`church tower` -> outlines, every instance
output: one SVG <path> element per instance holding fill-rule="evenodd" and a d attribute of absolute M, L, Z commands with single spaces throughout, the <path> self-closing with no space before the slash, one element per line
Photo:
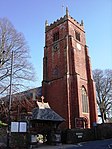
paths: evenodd
<path fill-rule="evenodd" d="M 92 127 L 93 123 L 97 121 L 97 113 L 96 104 L 95 87 L 94 82 L 92 76 L 92 72 L 91 67 L 90 58 L 88 54 L 88 48 L 86 44 L 85 34 L 83 22 L 79 23 L 75 20 L 69 15 L 68 8 L 66 8 L 66 15 L 53 23 L 49 25 L 46 20 L 45 27 L 45 43 L 43 63 L 43 83 L 42 81 L 43 96 L 45 97 L 45 101 L 49 103 L 53 110 L 54 110 L 66 120 L 62 125 L 63 128 L 87 128 Z"/>

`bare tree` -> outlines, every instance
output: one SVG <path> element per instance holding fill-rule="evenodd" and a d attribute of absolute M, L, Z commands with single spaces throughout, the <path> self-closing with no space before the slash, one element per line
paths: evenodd
<path fill-rule="evenodd" d="M 96 84 L 97 101 L 97 102 L 101 116 L 103 124 L 107 118 L 107 114 L 109 117 L 110 111 L 112 108 L 112 70 L 101 70 L 97 69 L 93 71 L 93 77 Z"/>
<path fill-rule="evenodd" d="M 27 45 L 24 37 L 22 33 L 18 32 L 10 22 L 8 19 L 4 18 L 0 19 L 0 95 L 7 95 L 8 91 L 9 93 L 9 88 L 10 82 L 9 80 L 11 72 L 11 58 L 12 50 L 14 54 L 13 67 L 13 74 L 12 72 L 13 79 L 12 86 L 12 90 L 14 93 L 20 91 L 29 84 L 30 81 L 34 81 L 35 77 L 34 69 L 29 60 L 30 56 L 29 55 L 29 49 Z"/>

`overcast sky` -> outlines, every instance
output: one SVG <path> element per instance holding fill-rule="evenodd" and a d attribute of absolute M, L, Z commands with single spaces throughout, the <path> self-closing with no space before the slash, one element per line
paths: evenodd
<path fill-rule="evenodd" d="M 68 7 L 70 15 L 76 20 L 79 22 L 83 19 L 84 21 L 84 26 L 86 34 L 86 38 L 87 44 L 89 48 L 89 54 L 91 58 L 92 68 L 93 69 L 99 68 L 100 69 L 112 69 L 112 0 L 57 0 L 0 0 L 0 18 L 7 17 L 18 31 L 23 33 L 28 44 L 30 49 L 31 61 L 33 64 L 37 73 L 37 83 L 36 81 L 34 85 L 36 86 L 40 86 L 43 76 L 43 56 L 45 37 L 45 20 L 48 20 L 49 24 L 62 17 L 66 14 L 65 13 L 66 6 Z"/>

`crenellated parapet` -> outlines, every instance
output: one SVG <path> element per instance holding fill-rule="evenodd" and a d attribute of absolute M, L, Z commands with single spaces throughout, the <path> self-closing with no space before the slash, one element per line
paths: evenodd
<path fill-rule="evenodd" d="M 66 10 L 66 15 L 63 16 L 65 17 L 60 17 L 62 18 L 58 19 L 49 25 L 47 21 L 45 23 L 45 32 L 49 31 L 50 30 L 63 23 L 68 20 L 69 21 L 71 22 L 79 28 L 83 30 L 84 30 L 84 24 L 82 19 L 81 22 L 82 23 L 77 22 L 74 18 L 69 15 L 69 12 L 67 7 Z"/>

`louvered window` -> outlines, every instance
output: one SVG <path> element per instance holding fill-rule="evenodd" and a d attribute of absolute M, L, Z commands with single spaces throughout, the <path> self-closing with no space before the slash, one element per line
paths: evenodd
<path fill-rule="evenodd" d="M 53 42 L 57 41 L 58 39 L 59 41 L 59 30 L 57 33 L 56 31 L 53 35 Z"/>

